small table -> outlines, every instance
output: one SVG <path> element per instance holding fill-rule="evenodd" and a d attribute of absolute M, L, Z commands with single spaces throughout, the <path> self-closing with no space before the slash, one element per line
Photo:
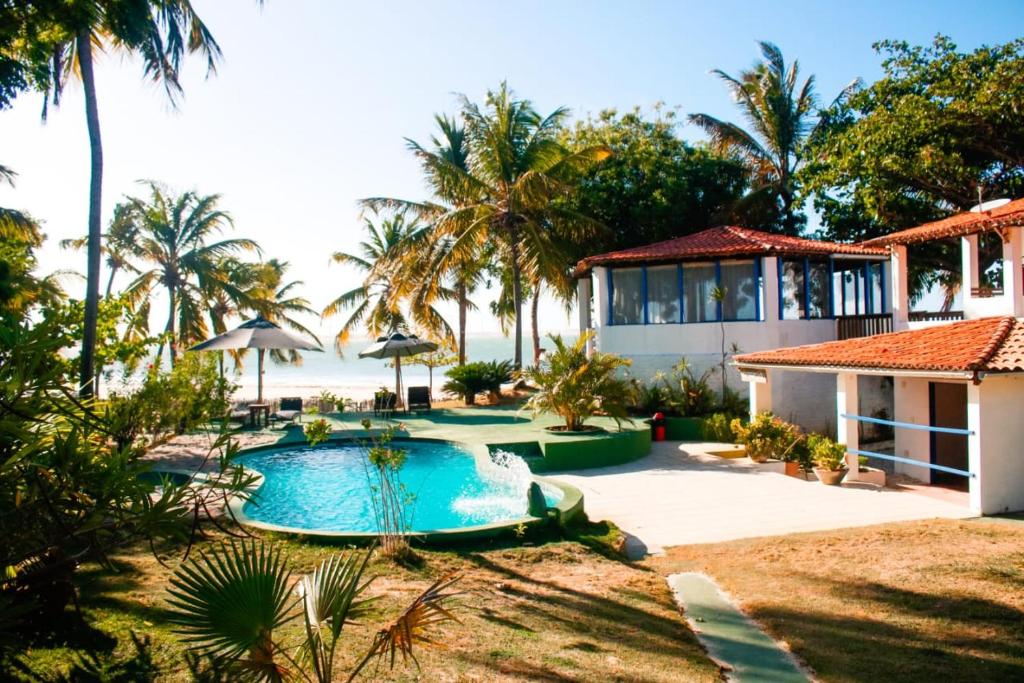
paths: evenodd
<path fill-rule="evenodd" d="M 261 403 L 252 403 L 248 405 L 251 426 L 255 427 L 260 425 L 259 414 L 262 410 L 263 416 L 263 426 L 269 426 L 270 418 L 270 404 L 266 402 Z"/>

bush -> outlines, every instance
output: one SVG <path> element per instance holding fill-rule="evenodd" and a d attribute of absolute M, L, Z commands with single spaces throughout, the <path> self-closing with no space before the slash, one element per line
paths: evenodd
<path fill-rule="evenodd" d="M 748 458 L 756 462 L 763 462 L 772 457 L 788 461 L 795 461 L 797 454 L 797 445 L 804 440 L 799 428 L 768 412 L 759 413 L 749 424 L 745 424 L 738 418 L 733 420 L 730 426 L 737 442 L 745 446 Z"/>
<path fill-rule="evenodd" d="M 495 401 L 500 394 L 500 386 L 512 380 L 513 368 L 511 361 L 494 361 L 487 362 L 478 361 L 451 368 L 445 374 L 449 378 L 442 388 L 445 392 L 462 396 L 466 405 L 474 405 L 477 394 L 487 391 Z"/>
<path fill-rule="evenodd" d="M 328 422 L 324 418 L 319 418 L 307 424 L 304 428 L 304 432 L 307 442 L 311 446 L 315 446 L 320 443 L 327 441 L 331 433 L 331 428 Z"/>
<path fill-rule="evenodd" d="M 714 371 L 710 368 L 698 376 L 687 360 L 683 359 L 674 367 L 672 374 L 664 379 L 666 407 L 672 412 L 684 417 L 699 417 L 707 415 L 713 412 L 716 404 L 716 395 L 707 382 Z"/>
<path fill-rule="evenodd" d="M 629 383 L 615 376 L 618 370 L 629 365 L 630 361 L 608 353 L 595 352 L 588 358 L 586 349 L 591 333 L 586 332 L 573 344 L 567 346 L 560 335 L 549 335 L 556 348 L 540 366 L 528 368 L 523 375 L 539 389 L 525 405 L 535 413 L 546 412 L 556 414 L 564 420 L 567 432 L 583 430 L 586 419 L 597 414 L 603 414 L 613 418 L 621 427 L 621 419 L 628 419 L 626 408 L 630 391 Z"/>
<path fill-rule="evenodd" d="M 711 415 L 703 420 L 701 427 L 702 438 L 708 441 L 721 442 L 729 443 L 734 442 L 735 438 L 730 425 L 730 418 L 733 416 L 720 412 Z"/>
<path fill-rule="evenodd" d="M 846 467 L 845 459 L 846 451 L 846 446 L 835 442 L 827 436 L 813 434 L 808 437 L 808 446 L 814 466 L 829 471 L 840 471 Z"/>

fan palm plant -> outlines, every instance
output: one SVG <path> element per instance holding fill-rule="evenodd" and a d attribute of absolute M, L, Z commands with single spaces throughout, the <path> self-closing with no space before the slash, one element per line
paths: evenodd
<path fill-rule="evenodd" d="M 230 542 L 211 552 L 202 552 L 175 572 L 169 590 L 172 615 L 170 620 L 195 652 L 210 659 L 235 680 L 281 681 L 314 680 L 323 683 L 339 680 L 335 673 L 335 658 L 346 625 L 367 614 L 367 607 L 373 599 L 365 596 L 370 580 L 364 578 L 372 550 L 364 553 L 353 551 L 326 559 L 310 574 L 297 581 L 295 597 L 290 593 L 291 573 L 279 550 L 261 540 Z M 448 577 L 434 583 L 401 612 L 396 620 L 377 633 L 367 652 L 345 679 L 352 680 L 375 656 L 393 667 L 398 656 L 414 659 L 414 645 L 432 643 L 426 632 L 432 627 L 455 618 L 445 603 L 455 595 L 449 589 L 457 579 Z M 298 618 L 304 627 L 298 643 L 286 642 L 279 632 L 282 626 Z"/>
<path fill-rule="evenodd" d="M 93 0 L 89 2 L 36 3 L 38 11 L 49 25 L 41 34 L 47 37 L 50 59 L 48 73 L 35 73 L 36 78 L 52 96 L 53 103 L 58 106 L 65 83 L 74 75 L 79 76 L 83 85 L 91 167 L 88 221 L 85 323 L 80 364 L 81 393 L 86 396 L 92 393 L 101 261 L 101 236 L 103 158 L 93 58 L 94 51 L 110 48 L 141 58 L 146 78 L 163 85 L 173 105 L 182 90 L 178 78 L 183 57 L 188 53 L 199 53 L 205 57 L 208 74 L 212 74 L 221 55 L 219 46 L 188 0 Z"/>
<path fill-rule="evenodd" d="M 208 241 L 233 224 L 229 215 L 217 207 L 220 195 L 202 195 L 189 191 L 176 196 L 157 183 L 148 180 L 150 195 L 147 199 L 130 198 L 132 219 L 137 223 L 138 235 L 132 255 L 141 264 L 149 264 L 151 268 L 140 272 L 128 289 L 129 294 L 140 300 L 148 299 L 157 287 L 165 288 L 168 296 L 168 314 L 165 332 L 169 345 L 172 366 L 176 361 L 178 346 L 207 337 L 208 329 L 203 313 L 212 293 L 222 289 L 237 297 L 241 296 L 220 268 L 224 257 L 243 251 L 260 250 L 254 241 L 240 238 L 225 239 L 212 242 Z"/>
<path fill-rule="evenodd" d="M 752 189 L 735 208 L 741 210 L 764 200 L 775 203 L 782 217 L 781 228 L 787 234 L 799 234 L 800 224 L 795 205 L 797 194 L 795 175 L 802 164 L 805 142 L 814 129 L 817 106 L 813 74 L 801 82 L 798 61 L 787 66 L 780 48 L 764 40 L 759 44 L 763 60 L 735 77 L 717 69 L 712 72 L 725 83 L 748 125 L 748 129 L 703 113 L 689 115 L 689 120 L 707 131 L 715 148 L 738 156 L 748 169 Z M 842 91 L 847 94 L 855 85 L 855 81 Z"/>

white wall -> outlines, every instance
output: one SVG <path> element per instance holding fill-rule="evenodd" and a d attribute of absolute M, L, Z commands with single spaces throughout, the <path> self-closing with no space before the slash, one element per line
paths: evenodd
<path fill-rule="evenodd" d="M 895 421 L 917 424 L 926 426 L 930 424 L 928 380 L 914 377 L 896 377 L 893 390 Z M 926 464 L 930 463 L 931 456 L 929 432 L 918 430 L 895 428 L 895 455 L 921 461 Z M 931 483 L 930 469 L 901 463 L 895 463 L 895 471 L 917 479 L 926 483 Z"/>
<path fill-rule="evenodd" d="M 970 497 L 972 510 L 985 514 L 1024 510 L 1024 422 L 1021 418 L 1021 407 L 1024 396 L 1024 375 L 987 375 L 979 385 L 968 385 L 968 428 L 975 432 L 968 440 L 970 468 L 976 475 L 970 482 Z"/>

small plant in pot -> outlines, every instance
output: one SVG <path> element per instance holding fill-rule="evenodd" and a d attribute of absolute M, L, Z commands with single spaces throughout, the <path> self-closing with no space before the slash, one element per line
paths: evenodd
<path fill-rule="evenodd" d="M 815 434 L 808 437 L 808 445 L 814 465 L 814 471 L 819 481 L 827 485 L 839 485 L 848 471 L 845 460 L 846 448 L 844 444 L 840 444 L 825 436 Z"/>
<path fill-rule="evenodd" d="M 731 422 L 730 427 L 736 438 L 736 442 L 744 446 L 748 457 L 756 463 L 763 463 L 772 457 L 785 460 L 795 452 L 796 445 L 803 437 L 797 427 L 768 412 L 762 412 L 746 425 L 738 417 Z"/>

